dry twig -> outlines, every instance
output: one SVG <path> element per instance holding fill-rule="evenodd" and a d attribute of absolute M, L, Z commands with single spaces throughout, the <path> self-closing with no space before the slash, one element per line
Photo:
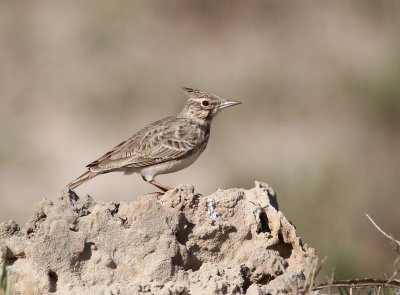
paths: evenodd
<path fill-rule="evenodd" d="M 327 289 L 327 288 L 336 287 L 347 287 L 356 289 L 372 287 L 377 287 L 382 286 L 384 287 L 400 289 L 400 281 L 398 280 L 387 281 L 385 280 L 379 280 L 372 278 L 367 278 L 363 279 L 343 280 L 336 280 L 332 282 L 321 284 L 317 286 L 312 289 L 313 291 Z"/>
<path fill-rule="evenodd" d="M 394 244 L 396 253 L 399 255 L 399 257 L 395 260 L 394 265 L 394 271 L 392 275 L 389 279 L 388 282 L 389 282 L 393 281 L 396 276 L 397 278 L 398 273 L 400 272 L 400 241 L 397 240 L 393 237 L 382 230 L 366 212 L 366 215 L 367 217 L 377 230 L 381 233 L 386 237 L 391 240 L 392 243 Z"/>
<path fill-rule="evenodd" d="M 399 241 L 395 239 L 391 236 L 389 235 L 381 229 L 367 213 L 365 213 L 365 214 L 370 221 L 379 232 L 380 232 L 386 237 L 396 244 L 396 246 L 400 247 L 400 241 Z"/>

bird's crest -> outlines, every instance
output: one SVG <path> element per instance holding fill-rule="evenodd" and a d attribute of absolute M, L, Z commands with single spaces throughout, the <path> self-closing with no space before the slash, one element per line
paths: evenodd
<path fill-rule="evenodd" d="M 190 98 L 202 98 L 217 97 L 216 95 L 209 93 L 205 91 L 200 90 L 187 87 L 182 87 L 183 90 L 187 93 Z"/>

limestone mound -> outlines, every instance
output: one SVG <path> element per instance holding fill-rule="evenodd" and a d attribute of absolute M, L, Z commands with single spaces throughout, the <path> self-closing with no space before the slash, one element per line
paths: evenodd
<path fill-rule="evenodd" d="M 129 203 L 96 202 L 89 196 L 80 199 L 74 192 L 64 194 L 57 202 L 45 200 L 38 204 L 35 213 L 24 229 L 20 230 L 19 226 L 12 220 L 0 224 L 0 238 L 7 248 L 7 261 L 11 283 L 16 294 L 110 294 L 259 294 L 293 294 L 308 284 L 317 256 L 315 250 L 307 246 L 296 234 L 295 228 L 279 210 L 275 194 L 267 184 L 256 181 L 256 186 L 250 190 L 240 189 L 219 190 L 208 197 L 195 193 L 192 185 L 182 185 L 164 194 L 155 193 L 142 196 Z"/>

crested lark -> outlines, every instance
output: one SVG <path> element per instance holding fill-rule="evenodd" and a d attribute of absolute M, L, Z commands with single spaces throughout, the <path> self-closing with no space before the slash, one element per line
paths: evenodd
<path fill-rule="evenodd" d="M 98 175 L 116 171 L 121 171 L 130 174 L 136 172 L 140 173 L 144 180 L 165 191 L 173 188 L 154 181 L 155 175 L 170 173 L 186 168 L 194 162 L 205 149 L 209 138 L 211 122 L 218 112 L 224 108 L 239 104 L 240 102 L 223 99 L 216 95 L 199 90 L 183 87 L 189 97 L 182 111 L 178 114 L 152 123 L 93 162 L 87 165 L 89 170 L 66 186 L 71 190 L 90 179 Z"/>

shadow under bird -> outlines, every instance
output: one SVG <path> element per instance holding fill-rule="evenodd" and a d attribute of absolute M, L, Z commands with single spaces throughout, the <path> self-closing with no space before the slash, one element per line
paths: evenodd
<path fill-rule="evenodd" d="M 162 190 L 167 191 L 174 188 L 155 181 L 155 176 L 175 172 L 185 168 L 192 164 L 206 148 L 209 139 L 211 122 L 222 109 L 239 104 L 239 101 L 227 100 L 205 91 L 183 87 L 189 97 L 180 114 L 162 119 L 147 126 L 96 160 L 86 166 L 88 171 L 67 185 L 67 189 L 72 190 L 95 176 L 117 171 L 121 171 L 128 175 L 136 172 L 141 174 L 142 178 Z"/>

